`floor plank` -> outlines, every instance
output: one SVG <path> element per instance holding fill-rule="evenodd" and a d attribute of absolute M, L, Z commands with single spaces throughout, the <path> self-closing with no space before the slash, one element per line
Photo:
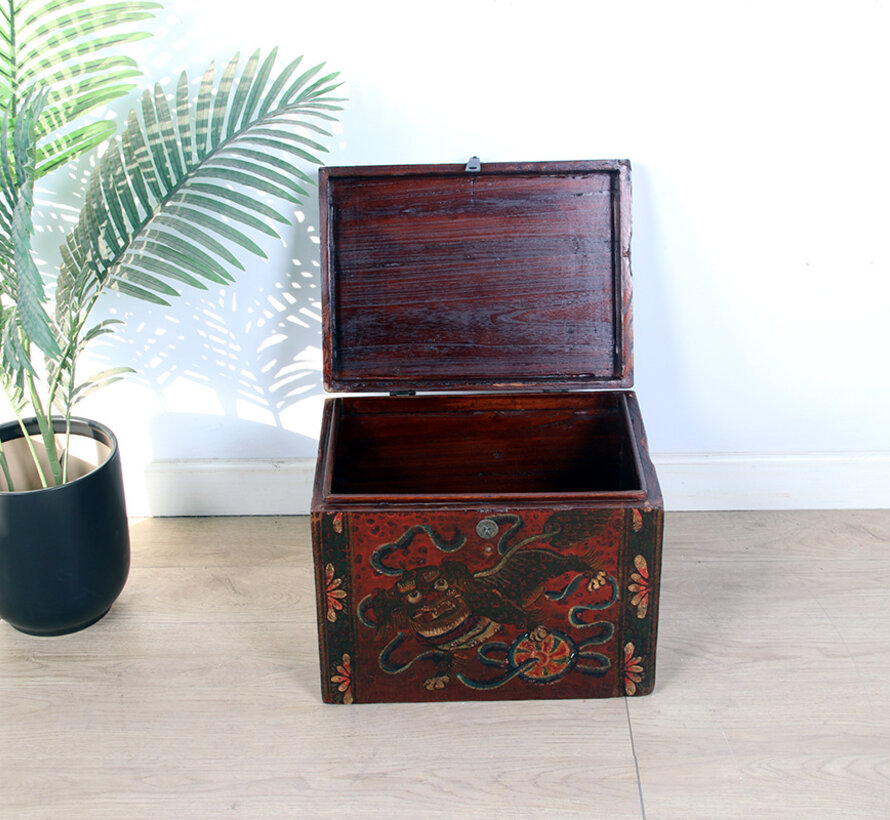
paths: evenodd
<path fill-rule="evenodd" d="M 5 627 L 0 634 L 0 699 L 6 728 L 0 735 L 0 785 L 4 806 L 16 817 L 284 817 L 542 817 L 556 801 L 563 817 L 587 818 L 592 801 L 609 804 L 611 818 L 642 817 L 624 702 L 473 703 L 340 707 L 320 703 L 311 551 L 306 519 L 188 519 L 133 522 L 133 569 L 125 591 L 108 616 L 89 630 L 62 638 L 34 639 Z"/>
<path fill-rule="evenodd" d="M 890 619 L 887 612 L 890 599 L 890 512 L 687 514 L 673 516 L 665 545 L 659 639 L 659 686 L 650 698 L 628 700 L 646 814 L 648 818 L 884 817 L 890 795 Z"/>
<path fill-rule="evenodd" d="M 320 703 L 311 554 L 306 518 L 160 519 L 132 522 L 133 568 L 126 588 L 109 615 L 87 631 L 61 638 L 32 638 L 0 625 L 0 802 L 4 818 L 305 817 L 642 818 L 878 817 L 886 815 L 890 779 L 890 512 L 700 513 L 667 516 L 657 686 L 653 696 L 625 700 L 329 706 Z"/>

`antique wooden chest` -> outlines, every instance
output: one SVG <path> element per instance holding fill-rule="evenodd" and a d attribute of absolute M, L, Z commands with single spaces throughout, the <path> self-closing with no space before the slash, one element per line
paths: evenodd
<path fill-rule="evenodd" d="M 632 384 L 630 166 L 627 160 L 479 165 L 475 158 L 466 165 L 322 168 L 320 182 L 325 386 L 328 390 L 354 394 L 326 400 L 311 514 L 316 575 L 322 689 L 325 702 L 357 702 L 589 697 L 645 694 L 653 689 L 663 506 Z"/>

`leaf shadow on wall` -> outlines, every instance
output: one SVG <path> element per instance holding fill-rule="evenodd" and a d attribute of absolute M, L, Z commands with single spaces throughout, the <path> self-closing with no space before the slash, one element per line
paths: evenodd
<path fill-rule="evenodd" d="M 113 295 L 105 301 L 104 314 L 125 321 L 117 333 L 93 346 L 90 356 L 92 367 L 127 366 L 137 371 L 127 379 L 150 389 L 159 397 L 163 410 L 150 419 L 151 452 L 154 459 L 303 457 L 315 454 L 315 438 L 291 431 L 296 404 L 321 393 L 321 314 L 317 236 L 317 205 L 307 203 L 297 209 L 292 226 L 280 230 L 286 244 L 265 243 L 266 259 L 236 253 L 247 270 L 235 272 L 235 283 L 227 287 L 212 286 L 206 291 L 186 289 L 167 307 L 152 305 Z"/>

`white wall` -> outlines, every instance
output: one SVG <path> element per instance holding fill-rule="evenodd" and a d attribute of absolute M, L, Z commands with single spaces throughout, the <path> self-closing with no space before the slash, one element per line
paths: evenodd
<path fill-rule="evenodd" d="M 633 163 L 636 382 L 669 506 L 885 506 L 890 495 L 890 322 L 886 317 L 890 296 L 890 173 L 887 92 L 890 10 L 887 2 L 583 2 L 486 0 L 437 2 L 174 1 L 154 27 L 163 35 L 139 47 L 153 79 L 175 78 L 183 66 L 196 78 L 209 60 L 279 45 L 283 57 L 301 54 L 341 71 L 349 101 L 329 159 L 330 164 L 462 162 L 473 153 L 492 161 L 629 157 Z M 215 512 L 296 511 L 304 504 L 306 466 L 314 455 L 321 398 L 316 206 L 308 203 L 288 237 L 288 248 L 269 244 L 269 263 L 252 260 L 234 289 L 187 295 L 173 310 L 157 310 L 120 298 L 106 309 L 128 319 L 125 331 L 93 361 L 133 364 L 141 375 L 90 400 L 82 411 L 111 425 L 122 439 L 131 513 Z M 201 487 L 192 466 L 207 474 L 207 459 L 240 459 L 267 477 L 254 486 L 246 476 L 233 498 Z M 269 499 L 269 472 L 277 482 L 271 509 L 250 498 Z"/>

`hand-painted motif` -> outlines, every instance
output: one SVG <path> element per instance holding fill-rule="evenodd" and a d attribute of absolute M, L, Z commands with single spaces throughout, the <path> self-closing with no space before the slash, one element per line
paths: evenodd
<path fill-rule="evenodd" d="M 634 560 L 636 571 L 631 573 L 631 579 L 632 583 L 628 585 L 628 589 L 633 595 L 630 602 L 632 606 L 637 607 L 637 615 L 639 619 L 645 618 L 648 608 L 652 585 L 646 560 L 642 555 L 637 555 Z"/>
<path fill-rule="evenodd" d="M 641 658 L 635 655 L 635 648 L 633 643 L 629 642 L 624 646 L 624 681 L 625 693 L 631 696 L 637 693 L 637 685 L 641 683 L 644 670 L 641 664 Z"/>
<path fill-rule="evenodd" d="M 620 538 L 609 529 L 621 523 L 590 512 L 567 511 L 549 514 L 529 536 L 525 520 L 514 514 L 493 515 L 446 533 L 427 523 L 407 525 L 396 537 L 377 546 L 368 557 L 376 587 L 362 597 L 357 609 L 358 622 L 377 635 L 376 665 L 386 676 L 406 675 L 420 691 L 434 692 L 456 684 L 479 692 L 512 687 L 512 691 L 567 681 L 572 677 L 616 678 L 604 644 L 612 644 L 611 657 L 615 656 L 618 586 L 614 556 L 603 553 L 602 544 L 616 544 Z M 430 560 L 429 545 L 440 560 Z M 426 559 L 414 563 L 412 553 Z"/>
<path fill-rule="evenodd" d="M 325 592 L 326 614 L 327 620 L 332 623 L 336 621 L 338 612 L 343 610 L 344 603 L 343 599 L 347 598 L 347 592 L 341 587 L 343 579 L 335 577 L 335 569 L 331 563 L 327 563 L 325 567 Z"/>
<path fill-rule="evenodd" d="M 335 672 L 331 677 L 331 681 L 341 695 L 343 704 L 351 704 L 353 701 L 351 660 L 349 654 L 343 654 L 341 662 L 335 666 Z"/>

